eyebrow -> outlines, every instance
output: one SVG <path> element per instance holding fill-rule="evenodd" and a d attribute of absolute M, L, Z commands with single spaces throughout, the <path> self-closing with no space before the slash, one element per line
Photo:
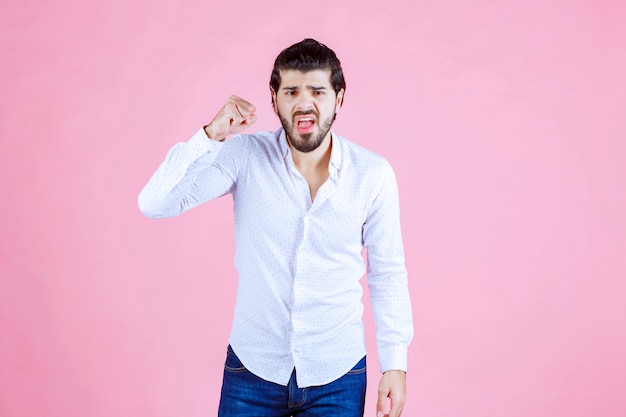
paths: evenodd
<path fill-rule="evenodd" d="M 318 91 L 327 90 L 328 88 L 324 86 L 308 86 L 305 88 L 309 90 Z M 288 86 L 280 88 L 283 90 L 294 91 L 299 90 L 299 87 L 295 86 Z"/>

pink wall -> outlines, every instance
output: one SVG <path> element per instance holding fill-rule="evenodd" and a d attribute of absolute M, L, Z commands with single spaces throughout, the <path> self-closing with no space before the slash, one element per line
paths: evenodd
<path fill-rule="evenodd" d="M 212 117 L 230 93 L 242 95 L 258 106 L 259 130 L 279 126 L 270 106 L 267 83 L 273 59 L 282 48 L 309 35 L 331 45 L 343 61 L 348 85 L 345 104 L 335 130 L 387 157 L 395 167 L 401 191 L 404 233 L 415 311 L 416 337 L 410 352 L 409 401 L 404 415 L 420 417 L 617 417 L 626 415 L 626 190 L 626 53 L 625 6 L 619 1 L 394 1 L 240 2 L 175 1 L 113 0 L 105 2 L 4 0 L 0 17 L 0 182 L 0 417 L 215 416 L 235 286 L 230 198 L 215 202 L 171 220 L 153 221 L 143 218 L 136 206 L 137 194 L 172 144 L 185 139 Z M 367 415 L 373 415 L 377 374 L 372 331 Z"/>

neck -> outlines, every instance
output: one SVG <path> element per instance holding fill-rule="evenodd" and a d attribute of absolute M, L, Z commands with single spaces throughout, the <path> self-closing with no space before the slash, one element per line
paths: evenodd
<path fill-rule="evenodd" d="M 289 143 L 292 157 L 294 164 L 299 171 L 306 171 L 318 169 L 328 169 L 328 165 L 330 160 L 331 150 L 332 149 L 331 132 L 329 132 L 320 145 L 314 150 L 310 152 L 301 152 L 296 149 Z"/>

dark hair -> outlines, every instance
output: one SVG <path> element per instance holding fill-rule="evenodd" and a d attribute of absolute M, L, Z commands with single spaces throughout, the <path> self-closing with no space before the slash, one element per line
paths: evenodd
<path fill-rule="evenodd" d="M 336 94 L 341 90 L 346 88 L 346 84 L 344 78 L 340 62 L 335 53 L 325 45 L 313 39 L 308 38 L 283 50 L 277 57 L 275 61 L 270 80 L 270 88 L 277 94 L 281 81 L 280 70 L 294 70 L 305 72 L 316 70 L 331 70 L 330 82 Z"/>

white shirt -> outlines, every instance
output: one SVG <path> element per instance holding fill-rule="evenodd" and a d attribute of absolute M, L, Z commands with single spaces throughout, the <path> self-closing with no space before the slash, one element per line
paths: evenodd
<path fill-rule="evenodd" d="M 299 387 L 317 386 L 332 382 L 350 370 L 365 354 L 362 317 L 362 288 L 359 281 L 365 272 L 366 265 L 362 255 L 363 247 L 367 248 L 367 278 L 377 331 L 376 336 L 381 371 L 393 369 L 406 370 L 408 345 L 413 335 L 412 317 L 399 218 L 399 206 L 396 180 L 391 167 L 383 158 L 332 133 L 332 145 L 328 179 L 319 189 L 313 203 L 307 182 L 296 168 L 283 130 L 238 135 L 224 142 L 209 140 L 201 128 L 188 142 L 176 144 L 140 194 L 139 207 L 145 215 L 152 218 L 175 216 L 209 200 L 231 193 L 234 203 L 235 262 L 239 280 L 230 344 L 248 370 L 263 379 L 286 386 L 295 366 Z"/>

